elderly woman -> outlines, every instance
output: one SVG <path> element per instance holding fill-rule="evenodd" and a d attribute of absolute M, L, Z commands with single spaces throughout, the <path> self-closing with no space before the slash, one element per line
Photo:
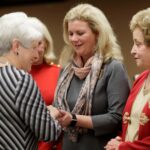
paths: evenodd
<path fill-rule="evenodd" d="M 71 55 L 62 55 L 61 61 L 68 56 L 68 61 L 67 65 L 62 72 L 58 84 L 54 104 L 59 109 L 61 114 L 58 118 L 59 122 L 64 128 L 64 133 L 62 146 L 64 150 L 100 150 L 104 149 L 104 146 L 109 139 L 115 136 L 119 129 L 122 116 L 122 111 L 129 93 L 129 86 L 128 77 L 124 66 L 122 62 L 123 58 L 120 49 L 113 31 L 107 19 L 101 10 L 89 4 L 79 4 L 70 10 L 65 16 L 63 25 L 64 29 L 64 40 L 66 44 L 65 53 L 69 54 Z"/>
<path fill-rule="evenodd" d="M 58 79 L 60 71 L 60 66 L 53 63 L 53 62 L 56 58 L 54 53 L 54 49 L 52 37 L 45 24 L 42 22 L 37 18 L 33 17 L 29 17 L 29 21 L 32 25 L 35 28 L 43 34 L 43 38 L 37 47 L 38 54 L 38 58 L 34 61 L 30 74 L 31 73 L 33 78 L 36 82 L 40 90 L 42 96 L 44 100 L 47 105 L 51 105 L 53 101 L 54 97 L 54 93 Z M 51 150 L 54 148 L 56 150 L 60 149 L 60 146 L 59 141 L 51 142 L 52 143 L 46 142 L 41 142 L 43 141 L 39 142 L 38 147 L 39 150 Z"/>
<path fill-rule="evenodd" d="M 0 129 L 1 137 L 0 149 L 15 150 L 33 150 L 37 149 L 37 144 L 38 140 L 42 140 L 49 141 L 56 140 L 59 134 L 57 123 L 50 115 L 50 113 L 45 104 L 36 85 L 31 76 L 26 72 L 31 70 L 31 66 L 38 56 L 38 52 L 36 48 L 42 40 L 43 36 L 39 31 L 32 27 L 27 20 L 26 14 L 17 12 L 5 15 L 0 18 L 0 27 L 1 31 L 0 36 L 0 54 L 1 52 L 0 61 L 0 82 L 1 88 L 0 92 L 1 98 L 0 103 L 1 107 L 1 111 L 0 115 L 1 125 Z M 57 117 L 54 114 L 53 112 L 53 117 Z"/>
<path fill-rule="evenodd" d="M 107 150 L 149 150 L 150 148 L 150 8 L 147 8 L 136 13 L 132 18 L 130 24 L 130 28 L 132 32 L 134 45 L 133 46 L 131 52 L 136 62 L 137 66 L 142 68 L 146 70 L 140 75 L 139 76 L 134 83 L 126 105 L 123 114 L 123 121 L 122 126 L 123 128 L 121 137 L 117 136 L 116 138 L 109 141 L 106 147 Z"/>

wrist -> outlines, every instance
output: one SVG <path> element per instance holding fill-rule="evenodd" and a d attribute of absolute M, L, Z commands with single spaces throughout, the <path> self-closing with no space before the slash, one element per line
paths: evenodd
<path fill-rule="evenodd" d="M 69 125 L 71 127 L 72 127 L 76 126 L 77 122 L 77 118 L 76 115 L 71 113 L 72 117 L 71 121 Z"/>

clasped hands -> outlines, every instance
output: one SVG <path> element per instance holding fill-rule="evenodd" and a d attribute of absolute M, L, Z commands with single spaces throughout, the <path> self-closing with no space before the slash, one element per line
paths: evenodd
<path fill-rule="evenodd" d="M 58 121 L 63 128 L 64 126 L 64 128 L 68 126 L 70 123 L 72 119 L 72 117 L 71 113 L 63 110 L 61 110 L 51 105 L 50 105 L 46 107 L 49 109 L 47 110 L 49 110 L 51 115 L 54 119 L 58 120 Z"/>

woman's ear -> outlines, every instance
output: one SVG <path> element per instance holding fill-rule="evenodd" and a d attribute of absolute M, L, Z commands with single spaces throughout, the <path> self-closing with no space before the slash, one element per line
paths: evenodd
<path fill-rule="evenodd" d="M 19 53 L 19 49 L 20 43 L 17 39 L 13 39 L 12 44 L 12 51 L 16 54 L 18 55 Z"/>
<path fill-rule="evenodd" d="M 98 41 L 99 36 L 99 32 L 97 32 L 99 31 L 95 32 L 96 40 Z"/>

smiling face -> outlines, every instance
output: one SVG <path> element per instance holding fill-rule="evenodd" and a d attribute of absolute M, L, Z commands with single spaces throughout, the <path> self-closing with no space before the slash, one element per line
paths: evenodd
<path fill-rule="evenodd" d="M 48 45 L 46 41 L 47 40 L 42 39 L 44 40 L 39 41 L 36 48 L 34 49 L 36 49 L 38 53 L 38 57 L 34 60 L 33 65 L 39 65 L 43 63 L 44 54 L 46 50 Z"/>
<path fill-rule="evenodd" d="M 131 53 L 133 56 L 135 60 L 138 67 L 142 67 L 148 69 L 150 69 L 150 47 L 146 46 L 144 42 L 144 37 L 142 32 L 140 28 L 135 28 L 135 30 L 133 32 L 133 40 L 134 44 L 132 48 Z"/>
<path fill-rule="evenodd" d="M 96 43 L 97 39 L 96 41 L 96 34 L 94 33 L 93 32 L 89 26 L 87 22 L 79 20 L 75 20 L 68 22 L 68 32 L 69 40 L 76 54 L 80 56 L 80 58 L 81 56 L 84 62 L 85 63 L 88 59 L 89 58 L 94 55 L 94 50 Z"/>

